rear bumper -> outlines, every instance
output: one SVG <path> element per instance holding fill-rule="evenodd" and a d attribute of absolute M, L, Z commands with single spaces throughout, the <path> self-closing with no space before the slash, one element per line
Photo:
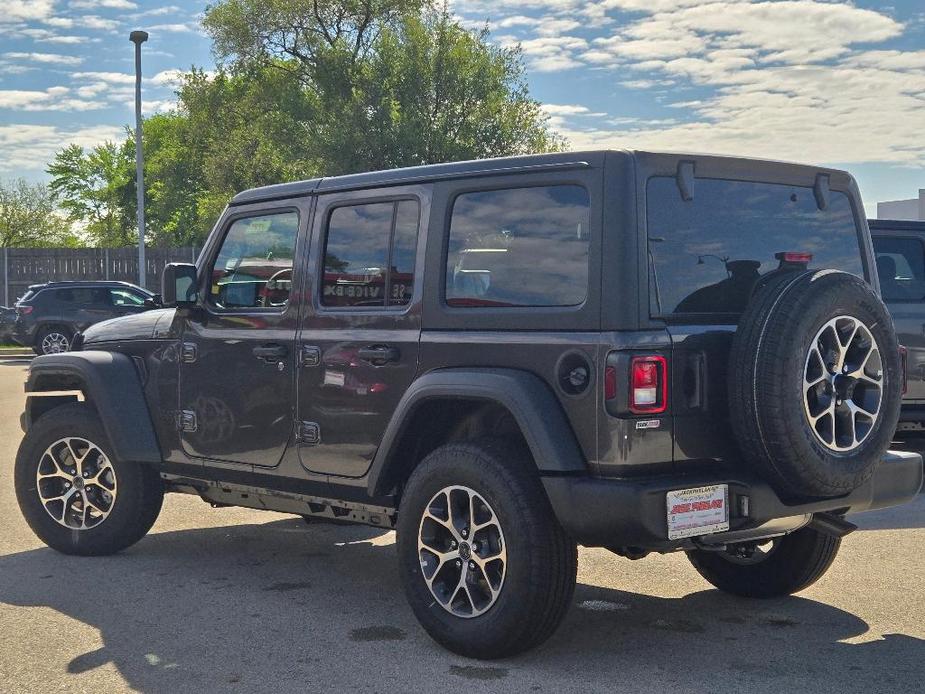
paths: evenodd
<path fill-rule="evenodd" d="M 730 532 L 760 527 L 771 520 L 823 512 L 853 513 L 899 505 L 911 501 L 921 490 L 923 482 L 923 462 L 920 454 L 889 451 L 869 481 L 847 496 L 795 504 L 784 503 L 768 484 L 757 478 L 739 474 L 708 473 L 682 474 L 646 478 L 612 479 L 581 476 L 544 477 L 543 482 L 554 511 L 563 527 L 580 543 L 588 546 L 629 547 L 655 551 L 667 551 L 692 547 L 691 540 L 668 541 L 667 533 L 666 492 L 722 483 L 729 484 Z M 748 497 L 748 515 L 740 515 L 744 505 L 741 497 Z"/>

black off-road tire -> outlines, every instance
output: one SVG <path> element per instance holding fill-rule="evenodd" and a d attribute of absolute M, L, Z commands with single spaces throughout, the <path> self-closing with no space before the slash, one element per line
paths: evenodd
<path fill-rule="evenodd" d="M 802 591 L 817 581 L 832 565 L 841 544 L 841 539 L 819 532 L 809 526 L 779 539 L 767 557 L 756 563 L 735 563 L 728 552 L 716 552 L 697 550 L 687 552 L 688 559 L 701 576 L 715 587 L 725 592 L 744 597 L 765 599 L 786 596 Z"/>
<path fill-rule="evenodd" d="M 151 528 L 159 515 L 164 493 L 163 483 L 155 469 L 145 465 L 121 461 L 114 457 L 109 440 L 95 410 L 85 402 L 57 407 L 34 422 L 18 449 L 15 466 L 15 488 L 19 507 L 30 528 L 48 546 L 65 554 L 90 556 L 114 554 L 139 541 Z M 38 493 L 36 475 L 44 452 L 52 443 L 68 437 L 78 437 L 92 442 L 105 454 L 112 466 L 118 486 L 109 516 L 93 527 L 85 529 L 70 529 L 54 520 L 43 505 Z"/>
<path fill-rule="evenodd" d="M 521 446 L 498 438 L 444 445 L 430 453 L 413 472 L 403 493 L 398 518 L 398 551 L 401 580 L 407 599 L 420 623 L 432 638 L 449 650 L 463 656 L 482 659 L 504 658 L 533 648 L 550 637 L 566 614 L 574 593 L 577 571 L 577 546 L 557 522 L 530 456 Z M 504 533 L 507 555 L 506 574 L 496 601 L 480 616 L 465 618 L 452 614 L 439 604 L 425 582 L 418 546 L 418 535 L 424 511 L 437 493 L 452 485 L 463 485 L 477 492 L 494 511 Z"/>
<path fill-rule="evenodd" d="M 853 275 L 833 270 L 784 272 L 771 277 L 756 292 L 740 320 L 731 351 L 729 374 L 729 398 L 730 420 L 745 463 L 753 467 L 781 496 L 791 499 L 834 497 L 849 493 L 867 481 L 887 449 L 897 425 L 901 401 L 902 371 L 898 344 L 890 315 L 882 301 L 865 281 Z M 865 438 L 853 451 L 839 452 L 825 446 L 817 436 L 804 409 L 803 379 L 810 347 L 820 329 L 833 318 L 848 315 L 862 322 L 878 344 L 883 374 L 879 413 Z"/>

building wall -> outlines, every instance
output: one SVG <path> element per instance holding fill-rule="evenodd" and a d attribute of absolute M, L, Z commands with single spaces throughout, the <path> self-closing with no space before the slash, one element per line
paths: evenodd
<path fill-rule="evenodd" d="M 925 189 L 920 189 L 918 197 L 913 199 L 881 202 L 877 206 L 877 217 L 880 219 L 889 219 L 913 221 L 925 221 Z"/>

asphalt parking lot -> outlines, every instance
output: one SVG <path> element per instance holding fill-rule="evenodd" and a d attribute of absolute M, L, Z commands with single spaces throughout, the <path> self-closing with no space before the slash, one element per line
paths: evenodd
<path fill-rule="evenodd" d="M 21 436 L 18 424 L 23 398 L 24 363 L 0 360 L 0 653 L 0 690 L 7 692 L 91 691 L 464 692 L 839 692 L 921 692 L 925 687 L 925 496 L 907 507 L 853 517 L 863 528 L 847 538 L 835 565 L 821 581 L 798 597 L 765 602 L 750 602 L 713 591 L 678 554 L 631 562 L 601 550 L 582 550 L 575 603 L 562 628 L 546 645 L 517 659 L 488 663 L 469 661 L 443 651 L 422 632 L 405 603 L 397 578 L 393 534 L 371 529 L 304 524 L 291 516 L 239 509 L 215 510 L 193 497 L 170 495 L 151 534 L 130 550 L 110 558 L 66 558 L 42 546 L 29 531 L 16 508 L 12 483 L 13 458 Z"/>

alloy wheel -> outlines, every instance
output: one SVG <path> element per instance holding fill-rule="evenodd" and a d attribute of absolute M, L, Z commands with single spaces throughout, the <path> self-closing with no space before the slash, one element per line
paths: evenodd
<path fill-rule="evenodd" d="M 830 450 L 837 452 L 850 452 L 859 447 L 871 433 L 880 411 L 884 383 L 883 364 L 878 346 L 871 332 L 859 319 L 843 314 L 828 321 L 817 333 L 810 346 L 805 364 L 803 388 L 805 413 L 817 439 Z"/>
<path fill-rule="evenodd" d="M 84 530 L 98 526 L 109 516 L 114 506 L 117 494 L 117 483 L 115 472 L 109 459 L 97 445 L 83 438 L 69 437 L 53 442 L 43 454 L 36 473 L 36 488 L 43 508 L 58 523 L 70 529 Z"/>
<path fill-rule="evenodd" d="M 70 345 L 68 337 L 60 332 L 55 331 L 47 334 L 42 340 L 41 347 L 43 354 L 55 354 L 69 351 Z"/>
<path fill-rule="evenodd" d="M 482 496 L 468 487 L 455 485 L 443 489 L 433 496 L 424 512 L 419 526 L 418 549 L 423 578 L 434 598 L 446 610 L 457 617 L 470 618 L 482 615 L 494 605 L 500 595 L 507 567 L 507 552 L 502 528 L 495 512 Z"/>

